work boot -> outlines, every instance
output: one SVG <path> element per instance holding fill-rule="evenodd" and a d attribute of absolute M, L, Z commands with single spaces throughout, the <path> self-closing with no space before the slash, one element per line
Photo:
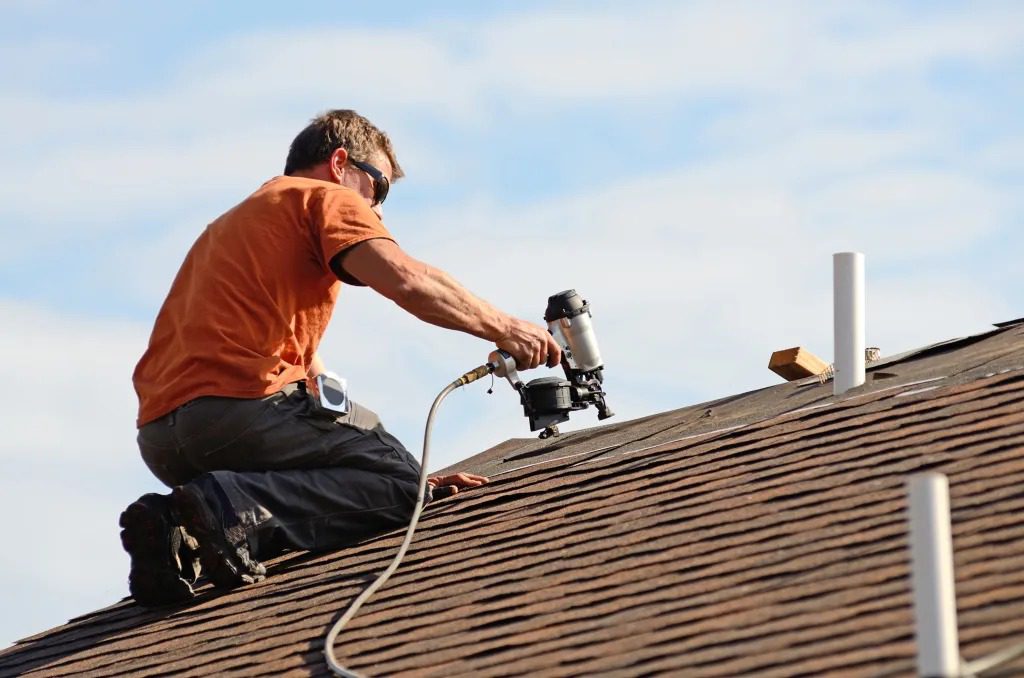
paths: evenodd
<path fill-rule="evenodd" d="M 266 572 L 265 567 L 251 558 L 246 543 L 232 543 L 224 526 L 222 509 L 216 499 L 208 498 L 194 483 L 173 488 L 171 499 L 174 514 L 187 531 L 198 540 L 202 572 L 219 588 L 234 588 L 240 585 L 254 583 L 264 579 Z"/>
<path fill-rule="evenodd" d="M 182 602 L 194 597 L 191 583 L 197 575 L 194 559 L 188 555 L 199 547 L 196 541 L 175 523 L 172 517 L 169 497 L 151 493 L 141 497 L 126 508 L 119 518 L 122 545 L 131 557 L 129 588 L 133 598 L 141 605 L 151 607 Z M 186 565 L 183 572 L 182 554 L 186 556 Z"/>

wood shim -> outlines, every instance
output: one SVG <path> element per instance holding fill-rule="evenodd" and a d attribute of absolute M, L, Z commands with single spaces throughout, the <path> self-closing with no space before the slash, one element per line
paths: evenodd
<path fill-rule="evenodd" d="M 827 370 L 828 364 L 801 346 L 777 351 L 772 354 L 768 368 L 788 381 L 792 381 L 821 374 Z"/>

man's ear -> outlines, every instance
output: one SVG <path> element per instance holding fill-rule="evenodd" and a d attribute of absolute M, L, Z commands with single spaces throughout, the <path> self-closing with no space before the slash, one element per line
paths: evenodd
<path fill-rule="evenodd" d="M 334 181 L 340 183 L 343 171 L 348 158 L 347 150 L 343 148 L 337 148 L 332 153 L 328 161 L 330 174 Z"/>

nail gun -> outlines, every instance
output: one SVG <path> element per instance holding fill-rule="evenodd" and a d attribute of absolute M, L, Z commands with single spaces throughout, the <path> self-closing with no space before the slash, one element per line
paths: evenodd
<path fill-rule="evenodd" d="M 541 377 L 524 384 L 517 373 L 515 359 L 505 351 L 497 350 L 489 354 L 487 367 L 497 376 L 507 378 L 512 387 L 518 392 L 532 431 L 542 430 L 539 437 L 543 439 L 559 433 L 557 424 L 570 420 L 568 412 L 585 409 L 592 404 L 597 407 L 599 421 L 614 415 L 607 404 L 603 387 L 603 365 L 591 320 L 590 305 L 574 290 L 566 290 L 550 297 L 544 316 L 549 331 L 562 349 L 562 366 L 566 377 Z"/>

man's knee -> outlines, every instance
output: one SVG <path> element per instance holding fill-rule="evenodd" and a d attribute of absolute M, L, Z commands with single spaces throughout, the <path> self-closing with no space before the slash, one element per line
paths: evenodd
<path fill-rule="evenodd" d="M 386 473 L 390 476 L 403 483 L 414 487 L 418 486 L 421 469 L 420 463 L 396 438 L 386 431 L 378 431 L 374 434 L 393 451 L 388 456 Z"/>

